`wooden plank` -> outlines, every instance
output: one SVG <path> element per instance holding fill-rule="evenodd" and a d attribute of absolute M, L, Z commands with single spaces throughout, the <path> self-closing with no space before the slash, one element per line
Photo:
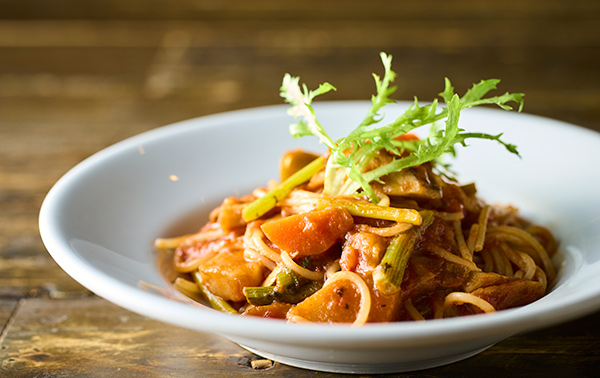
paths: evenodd
<path fill-rule="evenodd" d="M 0 298 L 21 298 L 27 296 L 49 295 L 54 298 L 64 298 L 88 296 L 90 292 L 74 281 L 61 269 L 56 264 L 45 251 L 34 256 L 15 258 L 0 258 Z"/>
<path fill-rule="evenodd" d="M 528 94 L 526 111 L 597 126 L 597 113 L 586 113 L 596 118 L 587 122 L 576 115 L 592 107 L 598 101 L 600 34 L 596 32 L 597 19 L 590 17 L 581 19 L 519 18 L 509 21 L 468 20 L 385 22 L 311 21 L 294 23 L 279 21 L 208 22 L 196 21 L 0 21 L 0 55 L 0 99 L 51 99 L 69 100 L 78 106 L 81 99 L 106 100 L 97 109 L 115 110 L 115 98 L 129 101 L 173 99 L 169 104 L 181 107 L 194 103 L 198 115 L 224 110 L 280 102 L 276 90 L 283 73 L 289 71 L 302 76 L 312 85 L 325 80 L 346 84 L 335 99 L 362 98 L 373 90 L 369 74 L 379 66 L 377 54 L 382 49 L 395 55 L 395 68 L 399 74 L 399 98 L 410 99 L 413 94 L 426 99 L 438 91 L 444 76 L 451 77 L 459 89 L 484 77 L 501 77 L 508 89 L 516 87 Z M 148 105 L 142 102 L 140 107 L 165 113 L 161 103 Z M 184 119 L 191 111 L 182 112 Z"/>
<path fill-rule="evenodd" d="M 268 19 L 279 18 L 291 20 L 313 18 L 338 19 L 408 19 L 421 18 L 425 19 L 454 18 L 474 18 L 483 15 L 487 18 L 510 17 L 528 17 L 533 18 L 553 15 L 557 17 L 599 10 L 598 5 L 594 0 L 582 0 L 574 2 L 567 2 L 560 0 L 532 0 L 528 1 L 510 0 L 499 2 L 491 0 L 471 1 L 453 1 L 433 0 L 425 2 L 373 0 L 366 2 L 359 0 L 331 0 L 326 2 L 315 0 L 285 3 L 275 0 L 263 0 L 250 2 L 242 0 L 216 1 L 204 1 L 184 0 L 164 2 L 137 0 L 89 0 L 83 4 L 76 0 L 56 0 L 51 3 L 41 0 L 31 0 L 26 3 L 15 1 L 4 2 L 2 18 L 34 18 L 38 19 L 57 18 L 83 18 L 98 19 L 113 18 L 136 19 L 194 19 L 198 18 L 219 19 L 225 18 L 232 19 Z"/>
<path fill-rule="evenodd" d="M 143 121 L 184 119 L 192 116 L 251 106 L 281 103 L 277 91 L 283 73 L 288 72 L 301 76 L 312 86 L 327 79 L 340 87 L 337 93 L 328 95 L 327 99 L 348 99 L 367 98 L 374 88 L 369 74 L 379 68 L 377 48 L 370 51 L 348 49 L 325 52 L 319 56 L 315 53 L 299 58 L 293 54 L 268 58 L 268 52 L 258 55 L 254 52 L 217 49 L 213 51 L 189 49 L 181 62 L 164 66 L 131 62 L 126 59 L 120 63 L 140 73 L 135 75 L 110 73 L 98 74 L 109 61 L 118 57 L 110 55 L 89 61 L 88 73 L 50 73 L 66 56 L 53 62 L 46 68 L 31 66 L 29 61 L 42 62 L 51 51 L 61 55 L 59 50 L 31 51 L 14 61 L 23 63 L 22 70 L 29 66 L 26 73 L 0 74 L 0 109 L 5 120 L 18 117 L 21 123 L 36 116 L 29 111 L 31 104 L 44 108 L 61 121 L 66 117 L 89 124 L 102 119 L 120 126 L 124 122 L 140 122 L 127 116 L 135 115 L 132 111 L 144 109 L 144 114 L 136 113 Z M 600 82 L 600 75 L 596 68 L 600 61 L 600 55 L 594 50 L 580 50 L 576 55 L 572 49 L 562 50 L 560 63 L 541 64 L 553 60 L 559 53 L 554 49 L 536 49 L 536 55 L 523 55 L 522 49 L 504 48 L 482 48 L 478 52 L 459 55 L 422 49 L 394 49 L 388 51 L 394 55 L 399 87 L 397 99 L 409 99 L 414 95 L 427 101 L 440 91 L 444 76 L 450 77 L 458 88 L 465 89 L 472 83 L 486 77 L 499 77 L 503 79 L 502 88 L 525 92 L 527 96 L 526 111 L 571 120 L 574 113 L 584 112 L 597 122 L 597 112 L 587 112 L 598 100 L 597 86 Z M 512 63 L 504 61 L 508 56 L 519 57 Z M 570 72 L 571 67 L 577 67 L 575 72 Z M 49 117 L 47 123 L 56 118 Z M 207 52 L 211 59 L 206 61 Z"/>
<path fill-rule="evenodd" d="M 593 17 L 555 18 L 520 18 L 504 20 L 469 19 L 421 20 L 413 19 L 400 22 L 396 20 L 312 20 L 288 21 L 275 18 L 267 21 L 253 20 L 190 21 L 180 20 L 139 20 L 135 21 L 57 20 L 0 20 L 0 47 L 73 47 L 119 47 L 123 48 L 152 47 L 165 43 L 172 46 L 211 47 L 237 47 L 276 48 L 282 53 L 293 49 L 326 48 L 350 48 L 379 46 L 426 47 L 447 47 L 526 46 L 534 47 L 555 46 L 571 47 L 576 46 L 597 46 L 599 39 L 596 26 L 600 16 L 600 12 Z M 165 40 L 165 34 L 174 30 L 180 34 L 171 36 Z"/>
<path fill-rule="evenodd" d="M 485 371 L 486 377 L 559 377 L 595 377 L 600 366 L 600 341 L 597 336 L 598 326 L 600 319 L 600 312 L 588 316 L 568 323 L 526 334 L 511 337 L 478 355 L 462 362 L 433 370 L 432 376 L 460 376 L 461 370 L 473 372 L 478 371 Z"/>
<path fill-rule="evenodd" d="M 6 299 L 2 298 L 0 301 L 0 345 L 2 342 L 3 336 L 4 336 L 7 325 L 13 314 L 19 300 L 11 299 Z"/>
<path fill-rule="evenodd" d="M 62 375 L 87 377 L 132 376 L 144 376 L 150 374 L 166 377 L 200 376 L 204 377 L 247 376 L 259 373 L 263 376 L 276 376 L 313 377 L 316 373 L 277 364 L 263 371 L 253 371 L 248 365 L 249 359 L 258 358 L 223 338 L 207 334 L 192 332 L 145 318 L 122 309 L 96 297 L 56 301 L 43 298 L 27 299 L 22 301 L 14 318 L 5 334 L 0 353 L 0 372 L 12 377 L 51 376 Z M 447 366 L 401 375 L 407 377 L 445 377 L 450 376 L 473 377 L 485 370 L 488 377 L 525 377 L 552 376 L 553 372 L 563 373 L 567 376 L 592 377 L 600 357 L 599 341 L 592 330 L 600 319 L 600 312 L 583 319 L 557 327 L 507 339 L 475 357 Z M 321 377 L 336 377 L 340 375 L 321 373 Z"/>
<path fill-rule="evenodd" d="M 247 364 L 254 356 L 226 340 L 216 336 L 192 332 L 151 320 L 134 314 L 95 297 L 86 299 L 54 301 L 47 299 L 29 299 L 22 301 L 15 318 L 6 332 L 0 352 L 0 373 L 10 377 L 53 376 L 59 375 L 84 377 L 137 376 L 157 375 L 163 377 L 179 377 L 190 376 L 219 377 L 255 373 Z"/>

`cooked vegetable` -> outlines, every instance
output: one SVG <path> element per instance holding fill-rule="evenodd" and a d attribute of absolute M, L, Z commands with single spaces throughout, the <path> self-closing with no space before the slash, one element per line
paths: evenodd
<path fill-rule="evenodd" d="M 298 303 L 316 292 L 322 287 L 322 283 L 317 281 L 310 281 L 301 283 L 297 276 L 290 269 L 284 268 L 277 275 L 275 286 L 249 287 L 244 287 L 244 294 L 248 302 L 253 305 L 260 306 L 268 305 L 276 301 L 292 304 Z"/>
<path fill-rule="evenodd" d="M 422 222 L 420 214 L 415 209 L 395 208 L 384 206 L 380 206 L 375 204 L 340 198 L 330 198 L 321 200 L 325 203 L 331 203 L 332 205 L 341 206 L 348 210 L 350 214 L 367 218 L 375 218 L 407 223 L 418 225 Z"/>
<path fill-rule="evenodd" d="M 353 219 L 349 212 L 342 207 L 328 207 L 322 210 L 315 210 L 304 213 L 277 219 L 265 223 L 260 227 L 267 237 L 276 245 L 283 250 L 287 251 L 293 257 L 304 257 L 319 254 L 324 252 L 329 248 L 353 226 Z"/>
<path fill-rule="evenodd" d="M 294 188 L 307 181 L 317 172 L 323 169 L 323 167 L 325 160 L 323 157 L 319 157 L 302 168 L 280 184 L 264 196 L 246 206 L 242 212 L 242 216 L 245 221 L 248 222 L 259 218 L 275 207 L 277 203 L 291 192 Z"/>
<path fill-rule="evenodd" d="M 198 271 L 193 273 L 193 278 L 200 292 L 214 309 L 227 313 L 234 314 L 239 314 L 227 301 L 222 298 L 218 296 L 213 294 L 210 290 L 207 289 L 203 282 L 203 278 Z"/>
<path fill-rule="evenodd" d="M 400 291 L 405 269 L 409 258 L 415 246 L 421 235 L 433 220 L 433 211 L 422 211 L 423 224 L 419 227 L 414 227 L 403 233 L 396 235 L 390 242 L 383 258 L 373 273 L 373 277 L 376 287 L 382 294 L 389 295 L 395 294 Z"/>
<path fill-rule="evenodd" d="M 293 211 L 303 212 L 315 209 L 321 209 L 329 207 L 341 207 L 347 210 L 351 215 L 376 219 L 381 219 L 417 225 L 421 224 L 421 217 L 418 211 L 413 209 L 391 207 L 387 206 L 382 206 L 353 198 L 336 196 L 336 197 L 323 195 L 298 189 L 281 201 L 281 204 L 289 208 Z"/>
<path fill-rule="evenodd" d="M 226 300 L 235 301 L 240 301 L 244 299 L 243 291 L 243 287 L 248 286 L 257 286 L 262 282 L 264 269 L 262 265 L 256 262 L 246 260 L 242 251 L 236 251 L 222 250 L 210 259 L 200 264 L 197 271 L 202 279 L 206 288 L 216 295 Z"/>
<path fill-rule="evenodd" d="M 296 149 L 294 150 L 288 151 L 281 157 L 280 162 L 280 177 L 281 181 L 285 181 L 295 173 L 319 157 L 318 155 L 304 151 L 300 149 Z"/>
<path fill-rule="evenodd" d="M 371 297 L 369 288 L 361 278 L 355 273 L 347 271 L 339 271 L 327 280 L 323 288 L 295 306 L 288 311 L 287 318 L 293 322 L 304 322 L 308 321 L 332 323 L 352 323 L 353 327 L 362 325 L 367 321 L 371 306 Z"/>

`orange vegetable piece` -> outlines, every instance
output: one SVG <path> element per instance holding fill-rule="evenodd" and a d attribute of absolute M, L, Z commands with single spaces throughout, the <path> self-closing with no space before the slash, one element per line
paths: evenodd
<path fill-rule="evenodd" d="M 322 210 L 315 210 L 300 214 L 293 215 L 288 217 L 277 219 L 265 223 L 260 227 L 268 239 L 281 249 L 286 251 L 294 258 L 316 255 L 324 252 L 336 243 L 335 242 L 351 229 L 354 222 L 352 217 L 346 209 L 339 207 L 329 207 Z"/>
<path fill-rule="evenodd" d="M 356 267 L 358 263 L 359 253 L 357 249 L 351 248 L 343 248 L 341 256 L 339 263 L 342 270 L 351 271 L 355 271 Z"/>
<path fill-rule="evenodd" d="M 242 251 L 238 251 L 222 250 L 210 259 L 200 264 L 198 270 L 202 278 L 204 284 L 209 291 L 225 300 L 236 301 L 241 301 L 245 299 L 243 292 L 243 288 L 247 286 L 259 286 L 262 282 L 264 277 L 262 264 L 245 260 Z"/>
<path fill-rule="evenodd" d="M 288 320 L 295 321 L 294 317 L 298 317 L 306 321 L 326 323 L 350 323 L 354 322 L 360 307 L 360 293 L 356 287 L 350 282 L 345 280 L 341 280 L 329 286 L 322 289 L 290 309 L 287 314 Z"/>
<path fill-rule="evenodd" d="M 280 180 L 283 182 L 295 173 L 319 157 L 319 155 L 303 151 L 303 150 L 298 149 L 294 150 L 288 151 L 280 158 Z"/>

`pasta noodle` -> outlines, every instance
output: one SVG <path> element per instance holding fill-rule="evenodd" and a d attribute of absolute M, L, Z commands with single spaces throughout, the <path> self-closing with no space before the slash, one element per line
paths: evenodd
<path fill-rule="evenodd" d="M 413 305 L 411 300 L 408 300 L 404 302 L 404 306 L 406 310 L 415 321 L 424 321 L 425 319 L 415 307 L 414 305 Z"/>
<path fill-rule="evenodd" d="M 465 267 L 470 270 L 480 270 L 473 261 L 468 260 L 456 255 L 449 252 L 437 245 L 433 244 L 429 244 L 428 247 L 429 250 L 436 255 L 450 262 L 461 265 Z"/>
<path fill-rule="evenodd" d="M 534 236 L 522 229 L 512 226 L 494 226 L 489 229 L 489 237 L 501 237 L 513 243 L 523 246 L 530 247 L 531 255 L 538 264 L 542 264 L 546 273 L 550 276 L 550 280 L 554 278 L 556 274 L 548 253 L 546 250 Z"/>
<path fill-rule="evenodd" d="M 385 237 L 390 237 L 404 232 L 411 228 L 414 225 L 407 223 L 398 223 L 388 227 L 375 227 L 364 224 L 359 224 L 355 225 L 356 230 L 362 232 L 367 232 L 379 235 Z"/>
<path fill-rule="evenodd" d="M 448 308 L 454 305 L 461 305 L 467 303 L 476 306 L 484 312 L 488 313 L 496 311 L 494 307 L 490 303 L 483 299 L 474 295 L 469 293 L 459 292 L 452 292 L 446 296 L 444 304 L 445 307 Z"/>
<path fill-rule="evenodd" d="M 461 223 L 462 222 L 458 221 L 453 222 L 455 236 L 458 248 L 463 258 L 468 260 L 472 259 L 473 254 L 472 254 L 467 245 L 465 241 L 463 233 L 461 227 Z"/>
<path fill-rule="evenodd" d="M 477 235 L 473 249 L 473 251 L 482 251 L 485 240 L 486 229 L 489 215 L 491 208 L 489 205 L 484 206 L 479 215 L 479 221 L 477 229 Z"/>
<path fill-rule="evenodd" d="M 246 250 L 251 249 L 265 258 L 271 261 L 276 263 L 281 261 L 282 259 L 281 255 L 268 246 L 266 244 L 263 240 L 263 234 L 259 227 L 251 224 L 247 227 L 246 232 L 244 236 L 244 247 Z"/>

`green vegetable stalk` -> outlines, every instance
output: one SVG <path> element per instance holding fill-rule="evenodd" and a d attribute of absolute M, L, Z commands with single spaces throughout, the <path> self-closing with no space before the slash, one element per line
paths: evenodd
<path fill-rule="evenodd" d="M 323 169 L 325 161 L 324 157 L 319 157 L 295 173 L 286 180 L 280 183 L 277 187 L 270 191 L 264 196 L 251 203 L 242 210 L 242 218 L 247 222 L 257 219 L 275 207 L 280 200 L 284 198 L 296 187 L 308 181 L 316 173 Z"/>
<path fill-rule="evenodd" d="M 300 281 L 296 275 L 291 269 L 287 268 L 282 268 L 280 272 L 276 276 L 276 280 L 275 291 L 278 293 L 284 293 L 288 291 L 297 289 L 300 285 Z"/>
<path fill-rule="evenodd" d="M 422 222 L 421 216 L 418 211 L 413 209 L 389 207 L 385 206 L 380 206 L 376 204 L 341 198 L 332 197 L 327 199 L 323 198 L 317 200 L 321 207 L 332 206 L 337 206 L 344 207 L 351 215 L 369 218 L 382 219 L 394 221 L 400 223 L 408 223 L 416 225 L 420 225 Z"/>
<path fill-rule="evenodd" d="M 322 287 L 322 283 L 314 281 L 302 282 L 300 280 L 293 271 L 287 268 L 282 268 L 276 277 L 276 282 L 274 286 L 258 287 L 244 287 L 243 291 L 248 303 L 259 306 L 270 304 L 277 300 L 278 301 L 292 304 L 299 303 L 307 297 L 313 294 Z"/>
<path fill-rule="evenodd" d="M 256 306 L 267 305 L 273 303 L 276 299 L 276 292 L 274 286 L 268 286 L 264 287 L 244 287 L 243 291 L 248 303 Z"/>
<path fill-rule="evenodd" d="M 277 300 L 277 301 L 286 303 L 295 304 L 300 302 L 317 291 L 322 287 L 323 283 L 315 281 L 309 281 L 309 282 L 294 289 L 289 289 L 279 293 L 276 286 L 258 287 L 245 287 L 243 290 L 248 303 L 259 306 L 260 305 L 267 305 L 272 303 Z"/>
<path fill-rule="evenodd" d="M 423 222 L 421 226 L 410 228 L 407 232 L 396 235 L 391 241 L 380 263 L 373 272 L 373 277 L 376 287 L 382 294 L 391 295 L 398 293 L 402 283 L 404 272 L 411 254 L 420 236 L 433 221 L 433 211 L 422 211 Z"/>

